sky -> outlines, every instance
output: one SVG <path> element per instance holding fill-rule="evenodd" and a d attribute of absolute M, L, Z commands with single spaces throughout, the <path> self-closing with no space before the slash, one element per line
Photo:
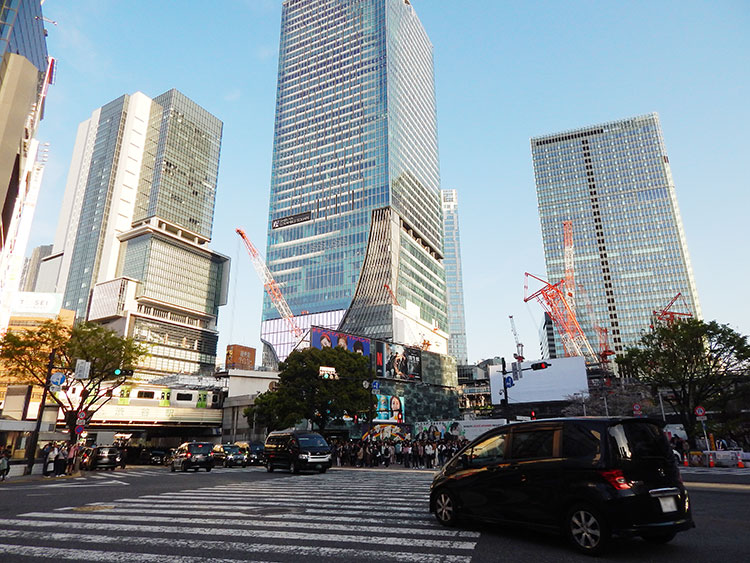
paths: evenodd
<path fill-rule="evenodd" d="M 547 2 L 484 0 L 411 0 L 432 42 L 434 53 L 442 188 L 458 190 L 467 339 L 470 362 L 514 353 L 515 346 L 508 317 L 513 315 L 527 358 L 538 357 L 538 331 L 543 315 L 538 303 L 524 303 L 524 271 L 546 277 L 529 137 L 654 112 L 659 113 L 704 318 L 726 324 L 746 335 L 750 333 L 750 306 L 742 298 L 744 281 L 750 278 L 746 229 L 750 204 L 750 33 L 750 5 L 747 1 Z M 227 344 L 251 345 L 261 351 L 260 324 L 263 287 L 234 229 L 241 226 L 263 254 L 266 242 L 281 11 L 281 0 L 224 0 L 220 2 L 151 0 L 46 0 L 43 9 L 47 22 L 49 53 L 58 59 L 57 80 L 48 93 L 46 113 L 37 137 L 51 146 L 27 254 L 36 246 L 53 242 L 77 128 L 95 109 L 124 94 L 139 91 L 153 97 L 175 87 L 224 122 L 212 248 L 232 258 L 229 303 L 219 310 L 219 360 Z"/>

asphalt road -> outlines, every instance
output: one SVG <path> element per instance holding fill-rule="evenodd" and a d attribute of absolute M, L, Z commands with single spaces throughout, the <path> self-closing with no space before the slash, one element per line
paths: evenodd
<path fill-rule="evenodd" d="M 427 490 L 432 474 L 422 471 L 333 469 L 323 475 L 314 474 L 292 475 L 286 472 L 266 473 L 263 468 L 216 469 L 210 473 L 172 473 L 162 468 L 137 467 L 123 471 L 87 473 L 78 478 L 16 480 L 0 484 L 0 561 L 6 563 L 36 561 L 112 561 L 181 563 L 251 561 L 409 561 L 417 563 L 526 562 L 593 561 L 572 551 L 560 538 L 496 525 L 466 524 L 456 530 L 440 527 L 427 511 Z M 745 472 L 687 470 L 683 477 L 689 489 L 697 528 L 679 535 L 671 544 L 658 546 L 638 540 L 616 540 L 612 549 L 600 561 L 742 561 L 750 551 L 750 469 Z"/>

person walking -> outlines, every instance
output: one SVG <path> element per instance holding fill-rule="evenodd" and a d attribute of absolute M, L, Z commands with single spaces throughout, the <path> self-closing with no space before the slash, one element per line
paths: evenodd
<path fill-rule="evenodd" d="M 55 475 L 55 460 L 59 452 L 57 445 L 53 442 L 49 448 L 45 460 L 45 472 L 44 476 L 46 477 Z"/>
<path fill-rule="evenodd" d="M 0 481 L 5 481 L 10 468 L 9 461 L 9 451 L 5 450 L 0 453 Z"/>
<path fill-rule="evenodd" d="M 61 444 L 61 445 L 57 450 L 56 454 L 54 458 L 54 476 L 59 477 L 64 475 L 67 462 L 67 458 L 68 452 L 67 448 L 65 444 Z"/>

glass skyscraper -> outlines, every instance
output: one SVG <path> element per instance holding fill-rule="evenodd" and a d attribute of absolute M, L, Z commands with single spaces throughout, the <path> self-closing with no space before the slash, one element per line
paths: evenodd
<path fill-rule="evenodd" d="M 691 313 L 700 319 L 701 313 L 668 157 L 657 113 L 531 138 L 531 144 L 548 280 L 553 283 L 565 277 L 563 221 L 572 221 L 575 287 L 575 306 L 580 323 L 594 349 L 599 346 L 594 324 L 608 331 L 609 348 L 619 355 L 629 346 L 635 345 L 652 323 L 652 311 L 664 308 L 679 291 L 685 299 Z"/>
<path fill-rule="evenodd" d="M 212 228 L 222 130 L 222 122 L 174 88 L 153 99 L 139 92 L 121 97 L 95 110 L 90 118 L 79 126 L 53 253 L 42 263 L 42 286 L 64 293 L 63 307 L 76 311 L 77 317 L 100 322 L 149 346 L 150 354 L 137 369 L 139 375 L 209 374 L 214 372 L 218 336 L 216 325 L 219 306 L 226 303 L 229 259 L 209 249 Z"/>
<path fill-rule="evenodd" d="M 448 354 L 456 358 L 458 365 L 468 365 L 468 359 L 464 307 L 464 299 L 459 225 L 458 208 L 458 196 L 456 190 L 442 190 L 445 260 L 450 340 L 448 344 Z"/>
<path fill-rule="evenodd" d="M 404 0 L 285 0 L 283 4 L 266 262 L 303 330 L 313 324 L 403 343 L 431 341 L 431 350 L 446 352 L 447 325 L 443 242 L 432 46 L 411 4 Z M 283 360 L 296 343 L 267 296 L 263 307 L 262 338 Z"/>

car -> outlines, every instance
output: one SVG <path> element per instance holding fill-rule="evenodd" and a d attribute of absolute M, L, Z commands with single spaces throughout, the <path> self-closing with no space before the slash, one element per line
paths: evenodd
<path fill-rule="evenodd" d="M 96 447 L 89 447 L 84 449 L 81 455 L 81 469 L 89 470 L 104 469 L 114 470 L 117 467 L 122 465 L 122 461 L 121 452 L 115 446 L 98 446 Z"/>
<path fill-rule="evenodd" d="M 149 464 L 154 465 L 162 465 L 167 454 L 164 450 L 156 449 L 152 449 L 149 454 Z"/>
<path fill-rule="evenodd" d="M 316 432 L 287 430 L 271 432 L 267 437 L 264 448 L 265 465 L 268 473 L 277 468 L 287 469 L 294 473 L 298 473 L 304 469 L 309 469 L 324 473 L 332 466 L 330 447 L 322 436 Z"/>
<path fill-rule="evenodd" d="M 244 453 L 241 451 L 239 446 L 234 444 L 220 444 L 213 447 L 213 456 L 215 464 L 221 464 L 225 467 L 231 467 L 239 465 L 246 468 L 247 464 Z"/>
<path fill-rule="evenodd" d="M 211 471 L 213 467 L 214 463 L 212 452 L 214 444 L 206 442 L 187 442 L 180 445 L 174 453 L 171 460 L 170 469 L 173 472 L 179 469 L 184 472 L 190 469 L 197 471 L 201 468 Z"/>
<path fill-rule="evenodd" d="M 430 488 L 429 509 L 442 525 L 453 526 L 463 519 L 515 524 L 564 534 L 575 548 L 584 553 L 597 554 L 605 550 L 611 537 L 640 536 L 647 541 L 665 543 L 673 539 L 677 533 L 694 527 L 689 498 L 660 422 L 644 418 L 622 417 L 583 417 L 577 418 L 544 419 L 501 426 L 488 431 L 465 446 L 436 474 Z"/>
<path fill-rule="evenodd" d="M 246 446 L 246 457 L 248 465 L 265 465 L 264 454 L 264 444 L 260 442 L 253 442 Z"/>

